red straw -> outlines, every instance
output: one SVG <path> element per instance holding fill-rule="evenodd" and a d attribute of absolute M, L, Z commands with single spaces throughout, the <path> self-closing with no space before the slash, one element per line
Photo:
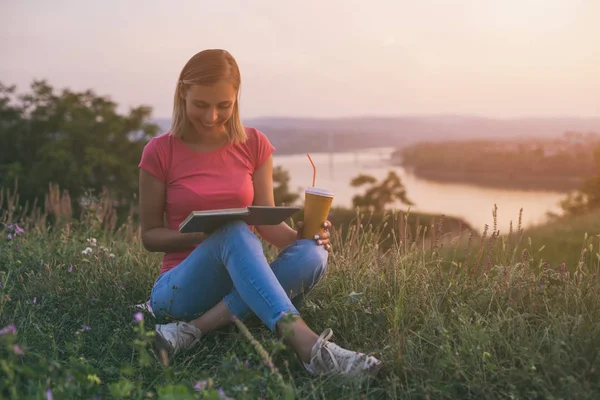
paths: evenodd
<path fill-rule="evenodd" d="M 315 186 L 316 174 L 316 167 L 312 159 L 308 153 L 307 156 L 309 160 L 313 167 L 313 177 L 312 184 L 313 188 Z"/>

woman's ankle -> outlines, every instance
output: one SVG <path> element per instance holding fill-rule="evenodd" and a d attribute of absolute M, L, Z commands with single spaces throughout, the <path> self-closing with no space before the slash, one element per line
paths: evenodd
<path fill-rule="evenodd" d="M 189 322 L 199 329 L 205 334 L 206 334 L 230 324 L 233 316 L 227 307 L 224 301 L 221 301 L 211 309 L 198 318 L 197 318 Z"/>
<path fill-rule="evenodd" d="M 303 362 L 308 363 L 310 360 L 311 351 L 319 336 L 309 328 L 304 321 L 298 316 L 294 316 L 290 318 L 287 317 L 282 319 L 278 324 L 278 332 L 289 345 L 294 349 L 296 353 Z"/>

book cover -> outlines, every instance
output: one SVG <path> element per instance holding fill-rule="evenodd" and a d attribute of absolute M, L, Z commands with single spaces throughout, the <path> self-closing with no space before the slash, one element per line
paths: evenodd
<path fill-rule="evenodd" d="M 195 211 L 191 212 L 188 216 L 179 226 L 179 231 L 183 233 L 199 232 L 210 233 L 224 224 L 236 220 L 242 220 L 251 226 L 270 225 L 277 225 L 293 215 L 301 209 L 300 207 L 290 206 L 250 206 L 245 208 L 224 209 L 216 210 Z"/>

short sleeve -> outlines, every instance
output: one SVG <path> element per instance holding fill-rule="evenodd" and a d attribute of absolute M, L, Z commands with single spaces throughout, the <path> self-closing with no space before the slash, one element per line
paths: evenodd
<path fill-rule="evenodd" d="M 256 134 L 256 154 L 254 166 L 255 170 L 262 166 L 267 159 L 271 156 L 275 149 L 265 134 L 258 130 L 255 130 Z"/>
<path fill-rule="evenodd" d="M 140 162 L 138 166 L 143 169 L 149 172 L 162 182 L 166 184 L 167 180 L 166 168 L 165 167 L 166 163 L 165 156 L 163 149 L 159 146 L 156 138 L 152 138 L 145 146 L 143 150 Z"/>

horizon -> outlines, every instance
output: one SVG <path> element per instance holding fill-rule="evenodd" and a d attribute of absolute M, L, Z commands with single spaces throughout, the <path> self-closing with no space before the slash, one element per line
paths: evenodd
<path fill-rule="evenodd" d="M 313 118 L 317 119 L 431 117 L 474 117 L 500 120 L 542 118 L 599 118 L 600 110 L 600 26 L 595 19 L 600 13 L 600 2 L 593 0 L 506 0 L 502 2 L 475 2 L 468 0 L 419 2 L 380 0 L 367 7 L 356 0 L 333 0 L 325 4 L 313 2 L 290 5 L 258 0 L 249 4 L 238 0 L 225 3 L 183 1 L 173 8 L 159 2 L 132 1 L 122 4 L 114 0 L 90 5 L 68 0 L 53 4 L 25 0 L 4 5 L 0 20 L 0 50 L 5 57 L 0 67 L 1 82 L 25 92 L 33 79 L 45 80 L 57 89 L 68 88 L 77 91 L 92 89 L 98 94 L 108 96 L 124 111 L 139 105 L 150 105 L 156 118 L 170 118 L 175 81 L 185 62 L 195 53 L 206 48 L 226 48 L 237 60 L 242 73 L 241 113 L 244 118 Z"/>

